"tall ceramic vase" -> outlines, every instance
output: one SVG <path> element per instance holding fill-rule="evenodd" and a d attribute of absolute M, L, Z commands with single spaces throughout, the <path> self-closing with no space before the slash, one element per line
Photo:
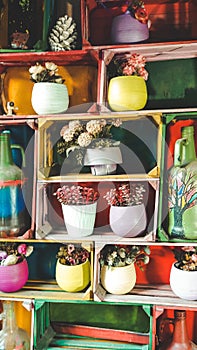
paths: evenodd
<path fill-rule="evenodd" d="M 65 112 L 68 108 L 69 102 L 68 90 L 65 84 L 52 83 L 48 82 L 41 82 L 39 83 L 35 83 L 33 87 L 31 100 L 32 104 L 32 106 L 35 112 L 40 115 L 55 114 L 61 113 Z"/>
<path fill-rule="evenodd" d="M 196 221 L 197 213 L 197 163 L 194 139 L 194 126 L 188 126 L 183 128 L 182 129 L 182 138 L 178 139 L 175 144 L 174 155 L 174 166 L 169 170 L 168 185 L 168 208 L 169 216 L 168 214 L 169 223 L 168 230 L 170 237 L 178 239 L 197 239 L 197 219 Z"/>
<path fill-rule="evenodd" d="M 136 281 L 136 272 L 134 264 L 130 264 L 132 265 L 128 265 L 120 267 L 109 267 L 105 265 L 101 267 L 101 282 L 102 286 L 106 289 L 106 291 L 112 294 L 126 294 L 134 288 Z"/>
<path fill-rule="evenodd" d="M 140 76 L 119 76 L 111 79 L 109 83 L 108 92 L 108 100 L 110 108 L 115 111 L 139 110 L 144 108 L 147 102 L 147 88 L 145 80 Z"/>
<path fill-rule="evenodd" d="M 78 265 L 70 266 L 61 264 L 58 259 L 56 266 L 56 280 L 60 288 L 68 292 L 77 292 L 81 291 L 88 286 L 88 285 L 90 281 L 90 264 L 89 260 L 87 260 L 83 263 Z"/>
<path fill-rule="evenodd" d="M 95 202 L 91 204 L 79 205 L 66 205 L 62 204 L 62 208 L 65 225 L 67 229 L 68 235 L 74 237 L 83 237 L 91 235 L 93 233 L 96 214 L 97 202 Z"/>
<path fill-rule="evenodd" d="M 110 226 L 113 232 L 119 236 L 126 237 L 135 237 L 137 236 L 145 230 L 147 223 L 147 219 L 146 212 L 144 204 L 139 204 L 141 205 L 127 206 L 111 206 L 110 209 L 110 213 L 109 220 Z"/>

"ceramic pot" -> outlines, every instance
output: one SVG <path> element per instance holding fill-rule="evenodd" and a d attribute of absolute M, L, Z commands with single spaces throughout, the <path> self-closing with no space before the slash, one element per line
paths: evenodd
<path fill-rule="evenodd" d="M 28 269 L 28 265 L 26 259 L 23 260 L 23 261 L 19 263 L 14 265 L 4 266 L 0 266 L 0 291 L 8 293 L 10 292 L 14 292 L 19 290 L 24 286 L 28 279 L 28 273 L 29 273 Z"/>
<path fill-rule="evenodd" d="M 112 294 L 126 294 L 131 290 L 134 288 L 136 281 L 136 272 L 134 264 L 130 264 L 132 265 L 128 265 L 120 267 L 109 267 L 105 265 L 101 267 L 101 283 L 103 287 L 104 287 L 106 291 Z"/>
<path fill-rule="evenodd" d="M 139 110 L 144 108 L 146 104 L 147 100 L 147 89 L 145 80 L 140 76 L 119 76 L 111 79 L 109 83 L 108 92 L 108 100 L 110 108 L 115 111 Z"/>
<path fill-rule="evenodd" d="M 91 171 L 92 175 L 103 175 L 112 174 L 116 172 L 117 164 L 121 164 L 122 162 L 122 158 L 121 151 L 119 147 L 104 147 L 106 148 L 101 148 L 87 149 L 85 154 L 84 161 L 84 165 L 87 166 L 91 166 Z"/>
<path fill-rule="evenodd" d="M 129 11 L 124 14 L 122 14 L 113 18 L 111 30 L 111 39 L 112 43 L 116 44 L 129 43 L 135 43 L 147 40 L 149 37 L 149 32 L 148 25 L 142 23 L 133 17 L 131 15 Z"/>
<path fill-rule="evenodd" d="M 110 226 L 112 230 L 116 235 L 124 237 L 134 237 L 138 235 L 145 230 L 147 223 L 147 219 L 146 212 L 144 204 L 139 205 L 122 207 L 118 206 L 111 206 L 110 209 L 109 220 Z"/>
<path fill-rule="evenodd" d="M 83 237 L 91 235 L 93 233 L 96 214 L 97 202 L 94 203 L 85 205 L 63 205 L 62 203 L 62 208 L 65 225 L 67 230 L 68 234 L 69 235 L 73 237 Z"/>
<path fill-rule="evenodd" d="M 59 260 L 57 260 L 56 267 L 56 281 L 60 288 L 68 292 L 77 292 L 81 291 L 88 286 L 88 285 L 90 281 L 90 264 L 89 260 L 87 260 L 83 263 L 78 265 L 72 266 L 64 265 L 59 262 Z"/>
<path fill-rule="evenodd" d="M 42 115 L 62 113 L 64 112 L 68 109 L 69 101 L 68 91 L 66 85 L 62 84 L 45 82 L 41 82 L 39 83 L 35 83 L 33 87 L 31 100 L 33 109 L 37 114 Z"/>
<path fill-rule="evenodd" d="M 197 300 L 197 271 L 186 271 L 182 270 L 177 267 L 178 263 L 173 263 L 171 268 L 170 275 L 170 285 L 173 292 L 179 297 L 183 299 L 190 300 Z"/>

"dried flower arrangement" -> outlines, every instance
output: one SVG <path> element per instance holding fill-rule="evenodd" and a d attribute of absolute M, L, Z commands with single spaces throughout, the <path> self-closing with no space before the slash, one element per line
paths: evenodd
<path fill-rule="evenodd" d="M 3 242 L 1 243 L 0 244 L 0 266 L 3 266 L 14 265 L 20 262 L 26 258 L 26 257 L 30 256 L 33 251 L 33 246 L 28 246 L 24 243 L 20 244 L 19 245 L 14 242 L 14 243 Z"/>
<path fill-rule="evenodd" d="M 99 196 L 99 193 L 94 188 L 85 186 L 75 185 L 63 185 L 62 187 L 58 188 L 54 194 L 57 198 L 57 199 L 61 204 L 68 205 L 85 205 L 93 203 L 97 201 Z"/>
<path fill-rule="evenodd" d="M 65 80 L 59 75 L 57 74 L 58 70 L 58 68 L 56 64 L 52 62 L 45 62 L 44 66 L 37 62 L 36 65 L 30 67 L 29 70 L 30 76 L 30 80 L 36 83 L 41 82 L 49 82 L 54 83 L 63 84 Z"/>
<path fill-rule="evenodd" d="M 65 244 L 60 247 L 58 252 L 56 256 L 60 263 L 64 265 L 70 265 L 68 266 L 78 265 L 83 263 L 88 259 L 90 258 L 90 254 L 88 250 L 84 248 L 80 245 L 69 244 L 67 245 Z"/>
<path fill-rule="evenodd" d="M 135 264 L 141 269 L 143 269 L 144 265 L 148 264 L 149 262 L 150 248 L 147 246 L 132 246 L 126 245 L 128 246 L 122 245 L 106 245 L 101 251 L 99 262 L 100 262 L 101 267 L 105 265 L 106 265 L 110 268 L 111 267 L 119 267 L 129 265 L 133 263 L 137 263 Z"/>
<path fill-rule="evenodd" d="M 104 196 L 104 197 L 107 201 L 109 205 L 114 206 L 130 206 L 139 205 L 143 203 L 143 193 L 146 191 L 143 184 L 131 184 L 125 183 L 127 184 L 122 184 L 120 185 L 116 188 L 110 189 Z"/>
<path fill-rule="evenodd" d="M 182 270 L 187 271 L 197 271 L 197 247 L 190 246 L 186 246 L 184 247 L 178 247 L 174 249 L 173 249 L 175 257 L 177 261 L 176 266 L 177 267 Z"/>
<path fill-rule="evenodd" d="M 60 154 L 66 152 L 66 157 L 68 157 L 71 151 L 77 150 L 76 158 L 78 164 L 82 165 L 86 147 L 93 148 L 100 148 L 107 147 L 118 146 L 120 142 L 112 139 L 112 127 L 119 128 L 122 123 L 120 119 L 112 119 L 109 123 L 104 119 L 100 119 L 96 120 L 91 120 L 86 123 L 84 123 L 78 120 L 69 121 L 69 123 L 62 128 L 60 132 L 61 140 L 57 144 L 57 152 Z"/>
<path fill-rule="evenodd" d="M 109 78 L 112 78 L 118 76 L 133 76 L 133 75 L 142 77 L 144 80 L 148 80 L 148 73 L 146 69 L 145 68 L 146 62 L 146 58 L 140 54 L 134 53 L 132 54 L 128 54 L 120 55 L 114 58 L 110 63 L 108 67 L 108 74 Z"/>

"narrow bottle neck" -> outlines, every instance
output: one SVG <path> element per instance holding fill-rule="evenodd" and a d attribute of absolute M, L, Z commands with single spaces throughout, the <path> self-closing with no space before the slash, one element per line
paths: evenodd
<path fill-rule="evenodd" d="M 2 133 L 0 136 L 0 166 L 3 166 L 10 165 L 14 164 L 13 161 L 11 150 L 10 139 L 10 134 L 8 133 Z"/>
<path fill-rule="evenodd" d="M 9 329 L 9 332 L 13 332 L 18 328 L 17 325 L 15 316 L 14 303 L 15 302 L 8 301 L 3 303 L 4 315 L 3 325 L 3 329 L 8 331 Z"/>
<path fill-rule="evenodd" d="M 194 131 L 193 127 L 184 127 L 182 131 L 182 137 L 186 139 L 185 146 L 184 144 L 183 151 L 183 164 L 187 164 L 196 159 L 196 155 L 194 137 Z"/>

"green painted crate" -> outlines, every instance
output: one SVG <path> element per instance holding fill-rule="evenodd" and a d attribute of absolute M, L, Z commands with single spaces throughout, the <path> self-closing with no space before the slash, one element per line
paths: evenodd
<path fill-rule="evenodd" d="M 183 112 L 179 113 L 171 113 L 163 115 L 162 120 L 162 147 L 161 168 L 160 185 L 159 204 L 158 227 L 157 236 L 160 241 L 181 241 L 179 242 L 192 241 L 186 238 L 182 239 L 174 238 L 170 237 L 168 230 L 168 176 L 170 168 L 173 166 L 174 158 L 174 147 L 176 140 L 181 138 L 181 128 L 186 126 L 193 125 L 194 127 L 196 149 L 197 151 L 197 145 L 196 141 L 197 133 L 197 112 Z"/>
<path fill-rule="evenodd" d="M 71 301 L 62 302 L 57 300 L 53 301 L 47 301 L 35 300 L 34 331 L 34 346 L 36 350 L 60 349 L 64 348 L 75 349 L 114 349 L 118 350 L 123 349 L 143 349 L 152 350 L 152 307 L 148 305 L 126 303 L 102 303 L 90 301 L 77 302 Z"/>

